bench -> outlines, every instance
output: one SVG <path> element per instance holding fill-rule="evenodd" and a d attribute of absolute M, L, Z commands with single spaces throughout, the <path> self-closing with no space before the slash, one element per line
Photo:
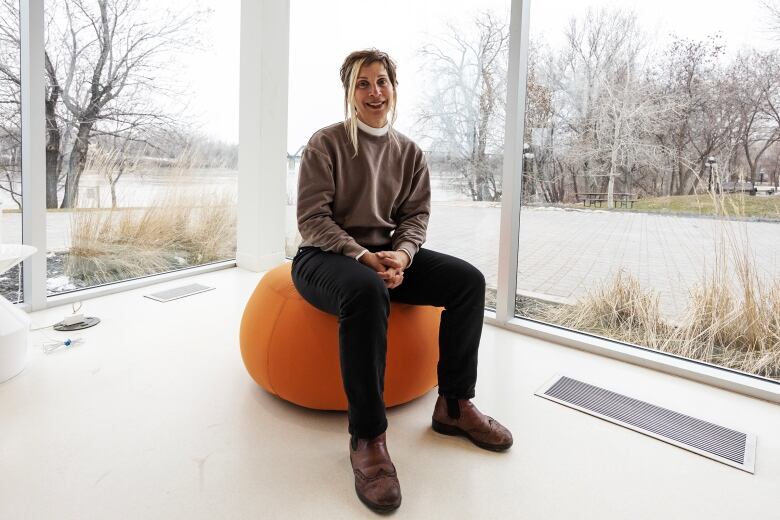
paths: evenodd
<path fill-rule="evenodd" d="M 747 193 L 750 195 L 756 195 L 757 191 L 758 191 L 755 185 L 750 181 L 727 181 L 723 182 L 719 191 L 723 193 Z"/>
<path fill-rule="evenodd" d="M 608 202 L 608 193 L 582 193 L 577 196 L 582 200 L 584 207 L 588 207 L 598 205 L 598 207 L 602 207 L 603 203 Z M 632 208 L 637 199 L 632 193 L 613 193 L 613 199 L 615 207 L 623 207 Z"/>

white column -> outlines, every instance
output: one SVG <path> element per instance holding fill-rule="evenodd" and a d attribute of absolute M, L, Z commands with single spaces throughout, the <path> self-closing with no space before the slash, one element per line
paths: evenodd
<path fill-rule="evenodd" d="M 511 0 L 507 101 L 502 188 L 502 199 L 498 267 L 496 309 L 496 319 L 500 322 L 506 322 L 514 317 L 515 299 L 517 283 L 518 247 L 520 219 L 522 161 L 529 43 L 529 24 L 530 0 Z"/>
<path fill-rule="evenodd" d="M 236 260 L 239 267 L 255 271 L 265 270 L 281 262 L 284 257 L 286 188 L 286 166 L 289 40 L 289 0 L 242 0 L 241 7 L 239 127 L 239 152 L 237 246 Z"/>
<path fill-rule="evenodd" d="M 23 263 L 23 280 L 24 300 L 31 310 L 46 308 L 46 213 L 45 194 L 46 186 L 45 163 L 45 138 L 44 19 L 44 0 L 22 0 L 20 6 L 21 67 L 22 97 L 22 179 L 23 199 L 22 232 L 23 243 L 36 247 L 38 251 Z"/>

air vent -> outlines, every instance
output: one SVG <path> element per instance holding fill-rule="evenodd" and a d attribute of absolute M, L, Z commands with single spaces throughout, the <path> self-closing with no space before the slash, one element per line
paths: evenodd
<path fill-rule="evenodd" d="M 161 302 L 166 302 L 177 299 L 212 290 L 215 288 L 199 284 L 191 284 L 174 288 L 143 296 Z"/>
<path fill-rule="evenodd" d="M 562 376 L 557 376 L 535 393 L 539 396 L 639 432 L 750 473 L 754 473 L 756 439 L 755 435 L 744 433 L 686 415 L 570 378 Z"/>

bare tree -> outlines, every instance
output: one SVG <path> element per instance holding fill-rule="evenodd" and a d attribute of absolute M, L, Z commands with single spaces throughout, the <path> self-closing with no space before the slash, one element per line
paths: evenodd
<path fill-rule="evenodd" d="M 506 23 L 490 12 L 483 12 L 476 17 L 471 27 L 456 27 L 449 24 L 447 33 L 436 43 L 425 46 L 420 52 L 425 61 L 425 68 L 432 88 L 419 114 L 418 123 L 423 133 L 432 141 L 434 150 L 450 158 L 450 166 L 458 172 L 464 182 L 463 188 L 474 201 L 501 200 L 501 155 L 503 151 L 503 126 L 505 110 L 506 68 L 508 45 L 508 28 Z"/>
<path fill-rule="evenodd" d="M 764 7 L 767 17 L 765 21 L 766 25 L 770 32 L 774 34 L 775 38 L 780 39 L 780 1 L 776 0 L 760 0 L 760 4 Z"/>
<path fill-rule="evenodd" d="M 109 184 L 112 208 L 117 208 L 117 185 L 120 179 L 127 173 L 131 171 L 136 171 L 136 167 L 145 155 L 148 148 L 156 148 L 152 144 L 147 142 L 137 129 L 109 132 L 94 138 L 94 147 L 88 158 L 86 169 L 100 172 Z"/>
<path fill-rule="evenodd" d="M 588 9 L 583 19 L 572 18 L 565 30 L 566 43 L 560 57 L 557 88 L 559 104 L 555 109 L 561 114 L 563 134 L 568 138 L 567 150 L 570 168 L 582 172 L 588 191 L 602 191 L 608 189 L 617 172 L 612 152 L 621 147 L 609 145 L 621 139 L 621 132 L 627 130 L 621 116 L 629 113 L 630 107 L 621 108 L 619 104 L 630 102 L 632 88 L 636 84 L 636 59 L 644 43 L 635 12 L 612 8 Z M 610 132 L 604 124 L 611 118 L 612 122 L 609 126 Z"/>
<path fill-rule="evenodd" d="M 113 132 L 118 138 L 127 139 L 132 132 L 145 127 L 170 125 L 173 120 L 169 101 L 164 108 L 163 99 L 172 92 L 162 81 L 159 68 L 171 65 L 162 61 L 175 49 L 197 44 L 197 26 L 204 12 L 193 9 L 183 13 L 164 10 L 147 0 L 53 0 L 47 4 L 45 69 L 46 79 L 45 109 L 46 125 L 46 203 L 48 208 L 58 207 L 58 190 L 65 188 L 60 207 L 74 207 L 77 198 L 79 181 L 84 170 L 91 142 L 95 136 Z M 7 123 L 18 123 L 20 108 L 20 83 L 18 67 L 20 47 L 18 1 L 0 0 L 0 106 L 6 123 L 2 126 L 5 138 L 20 134 L 11 130 Z M 0 186 L 16 198 L 20 196 L 6 170 L 5 176 L 9 180 Z"/>
<path fill-rule="evenodd" d="M 555 160 L 554 138 L 557 130 L 553 98 L 553 79 L 552 53 L 541 38 L 535 38 L 530 43 L 526 95 L 524 151 L 525 166 L 523 170 L 523 182 L 522 186 L 524 199 L 529 201 L 560 202 L 565 195 L 565 176 L 559 162 Z"/>
<path fill-rule="evenodd" d="M 640 164 L 649 162 L 663 152 L 663 148 L 648 139 L 654 129 L 659 128 L 674 109 L 671 103 L 657 99 L 652 89 L 636 77 L 638 73 L 632 56 L 627 54 L 625 63 L 615 71 L 614 76 L 602 79 L 601 94 L 595 111 L 596 121 L 596 130 L 595 134 L 597 146 L 591 153 L 604 168 L 604 174 L 607 180 L 607 204 L 609 208 L 614 208 L 615 181 L 620 176 L 629 174 L 636 171 Z"/>
<path fill-rule="evenodd" d="M 60 169 L 64 170 L 64 191 L 61 207 L 74 207 L 77 200 L 79 181 L 84 170 L 91 141 L 95 135 L 111 131 L 120 133 L 140 126 L 169 122 L 159 100 L 167 93 L 157 73 L 162 61 L 172 50 L 193 42 L 193 31 L 201 13 L 149 12 L 150 3 L 143 0 L 61 0 L 51 6 L 46 58 L 48 87 L 47 100 L 47 126 L 48 134 L 47 177 L 50 187 L 61 177 Z M 59 101 L 62 108 L 58 114 L 51 110 Z M 102 127 L 104 122 L 111 122 L 111 130 Z M 56 162 L 53 153 L 58 147 L 60 152 Z M 67 131 L 67 139 L 62 139 L 62 127 Z"/>
<path fill-rule="evenodd" d="M 19 21 L 18 2 L 14 0 L 1 0 L 0 5 L 0 119 L 0 178 L 0 189 L 7 192 L 21 210 L 22 206 L 20 158 L 21 138 L 21 83 L 19 65 Z"/>
<path fill-rule="evenodd" d="M 725 77 L 721 63 L 725 48 L 720 35 L 715 34 L 703 40 L 692 40 L 675 37 L 664 51 L 655 68 L 653 79 L 665 100 L 676 105 L 674 117 L 670 117 L 666 125 L 656 133 L 656 140 L 668 149 L 669 161 L 668 165 L 669 177 L 665 183 L 664 194 L 681 195 L 693 193 L 700 185 L 704 177 L 705 161 L 709 156 L 715 155 L 724 158 L 731 155 L 734 121 L 729 82 Z"/>
<path fill-rule="evenodd" d="M 734 94 L 734 107 L 738 116 L 737 131 L 748 169 L 750 181 L 755 182 L 761 158 L 772 145 L 780 140 L 780 62 L 774 52 L 763 53 L 755 50 L 738 55 L 731 67 L 729 74 Z"/>

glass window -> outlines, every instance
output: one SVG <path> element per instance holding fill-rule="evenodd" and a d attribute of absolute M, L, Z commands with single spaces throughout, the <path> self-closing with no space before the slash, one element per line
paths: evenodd
<path fill-rule="evenodd" d="M 463 258 L 478 267 L 486 276 L 488 306 L 495 306 L 502 166 L 504 139 L 509 0 L 499 0 L 483 3 L 477 11 L 469 1 L 401 2 L 382 12 L 382 24 L 365 23 L 365 4 L 357 1 L 326 3 L 309 0 L 292 0 L 291 5 L 290 70 L 287 205 L 287 256 L 294 256 L 299 240 L 295 215 L 297 172 L 302 148 L 317 129 L 343 120 L 343 92 L 339 78 L 339 68 L 346 55 L 355 50 L 374 47 L 389 53 L 398 65 L 398 117 L 394 127 L 417 142 L 427 156 L 432 186 L 432 208 L 425 247 Z"/>
<path fill-rule="evenodd" d="M 524 145 L 524 165 L 516 310 L 517 315 L 770 378 L 779 379 L 780 309 L 780 193 L 778 186 L 780 147 L 780 63 L 777 52 L 777 26 L 760 25 L 772 12 L 759 2 L 739 6 L 711 4 L 704 11 L 697 2 L 599 2 L 532 2 Z"/>
<path fill-rule="evenodd" d="M 46 193 L 48 241 L 48 293 L 53 294 L 235 258 L 235 211 L 237 174 L 239 2 L 202 1 L 196 4 L 180 1 L 159 3 L 148 0 L 46 0 Z"/>
<path fill-rule="evenodd" d="M 23 201 L 22 196 L 21 161 L 21 113 L 20 36 L 19 2 L 14 0 L 0 2 L 0 244 L 22 244 L 22 224 L 21 213 Z M 21 264 L 0 274 L 0 295 L 12 302 L 23 302 Z"/>

